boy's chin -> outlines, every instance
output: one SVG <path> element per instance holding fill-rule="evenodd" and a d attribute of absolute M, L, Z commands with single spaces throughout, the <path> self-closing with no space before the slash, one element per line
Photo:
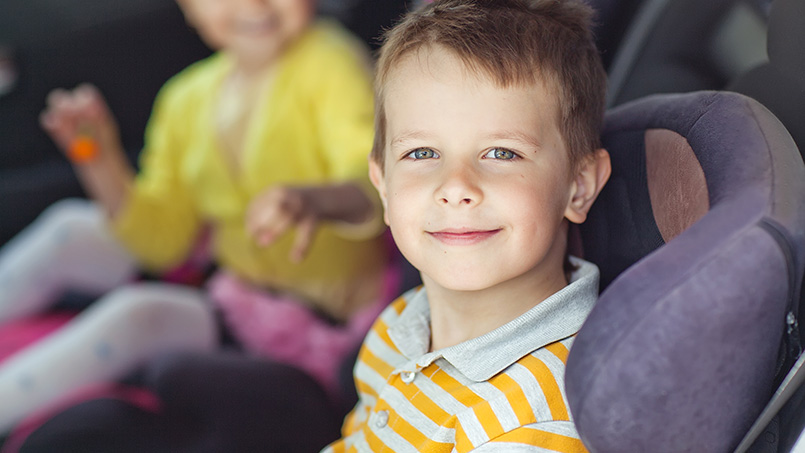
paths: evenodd
<path fill-rule="evenodd" d="M 436 287 L 442 290 L 457 292 L 478 292 L 486 290 L 498 285 L 502 281 L 495 281 L 485 276 L 481 276 L 464 274 L 462 275 L 435 275 L 431 278 L 423 274 L 423 281 L 426 287 Z"/>

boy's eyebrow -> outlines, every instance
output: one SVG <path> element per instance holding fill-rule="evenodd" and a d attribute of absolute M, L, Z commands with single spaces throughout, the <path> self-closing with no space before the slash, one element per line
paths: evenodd
<path fill-rule="evenodd" d="M 407 131 L 404 131 L 392 139 L 391 144 L 392 147 L 396 146 L 403 145 L 407 142 L 419 140 L 423 140 L 428 139 L 429 135 L 423 131 L 415 130 L 411 130 Z"/>
<path fill-rule="evenodd" d="M 521 142 L 536 148 L 541 148 L 543 144 L 533 135 L 522 131 L 512 130 L 505 130 L 503 131 L 496 131 L 484 136 L 484 139 L 488 141 L 511 140 Z M 391 143 L 391 147 L 400 146 L 404 146 L 407 142 L 427 140 L 431 136 L 427 133 L 419 130 L 404 131 L 392 139 Z"/>
<path fill-rule="evenodd" d="M 504 131 L 497 131 L 486 136 L 487 139 L 491 141 L 504 140 L 511 140 L 518 141 L 537 148 L 541 148 L 542 146 L 541 142 L 533 135 L 522 131 L 512 130 L 506 130 Z"/>

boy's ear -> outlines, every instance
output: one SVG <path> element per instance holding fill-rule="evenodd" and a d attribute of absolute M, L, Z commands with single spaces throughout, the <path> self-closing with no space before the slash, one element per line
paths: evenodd
<path fill-rule="evenodd" d="M 601 148 L 596 150 L 594 154 L 582 162 L 577 169 L 571 189 L 570 198 L 565 213 L 565 218 L 574 223 L 580 224 L 584 222 L 593 203 L 609 178 L 611 171 L 611 166 L 609 154 L 605 149 Z"/>
<path fill-rule="evenodd" d="M 383 216 L 385 224 L 389 226 L 387 203 L 387 195 L 384 175 L 381 166 L 373 159 L 369 157 L 369 176 L 372 183 L 378 192 L 383 208 Z"/>

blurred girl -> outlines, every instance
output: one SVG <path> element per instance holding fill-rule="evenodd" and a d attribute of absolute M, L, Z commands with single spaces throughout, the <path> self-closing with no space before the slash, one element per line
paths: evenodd
<path fill-rule="evenodd" d="M 206 299 L 213 299 L 233 337 L 248 350 L 304 369 L 330 391 L 335 388 L 337 365 L 357 345 L 382 306 L 395 291 L 377 207 L 366 178 L 368 153 L 373 140 L 372 95 L 368 64 L 353 38 L 335 23 L 313 21 L 314 0 L 178 0 L 188 22 L 217 53 L 179 73 L 160 91 L 149 123 L 138 176 L 126 160 L 114 120 L 99 91 L 88 85 L 52 92 L 40 122 L 65 153 L 94 204 L 73 200 L 53 206 L 0 253 L 0 323 L 22 318 L 50 306 L 66 288 L 106 295 L 69 325 L 0 364 L 0 432 L 26 415 L 85 385 L 117 378 L 158 354 L 173 351 L 208 351 L 217 346 L 216 318 Z M 161 283 L 120 284 L 131 280 L 138 267 L 157 272 L 177 265 L 191 255 L 204 228 L 210 229 L 210 254 L 220 268 L 205 291 Z"/>

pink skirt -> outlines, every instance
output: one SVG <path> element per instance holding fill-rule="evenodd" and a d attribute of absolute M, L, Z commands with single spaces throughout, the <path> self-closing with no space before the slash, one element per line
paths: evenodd
<path fill-rule="evenodd" d="M 323 319 L 303 303 L 291 297 L 274 295 L 249 285 L 226 271 L 220 271 L 209 280 L 208 287 L 211 296 L 222 312 L 226 326 L 246 350 L 255 354 L 302 369 L 315 379 L 335 398 L 339 393 L 339 371 L 347 356 L 354 352 L 364 338 L 377 316 L 398 293 L 401 279 L 400 273 L 396 266 L 386 271 L 380 298 L 354 315 L 346 324 L 335 325 Z"/>

